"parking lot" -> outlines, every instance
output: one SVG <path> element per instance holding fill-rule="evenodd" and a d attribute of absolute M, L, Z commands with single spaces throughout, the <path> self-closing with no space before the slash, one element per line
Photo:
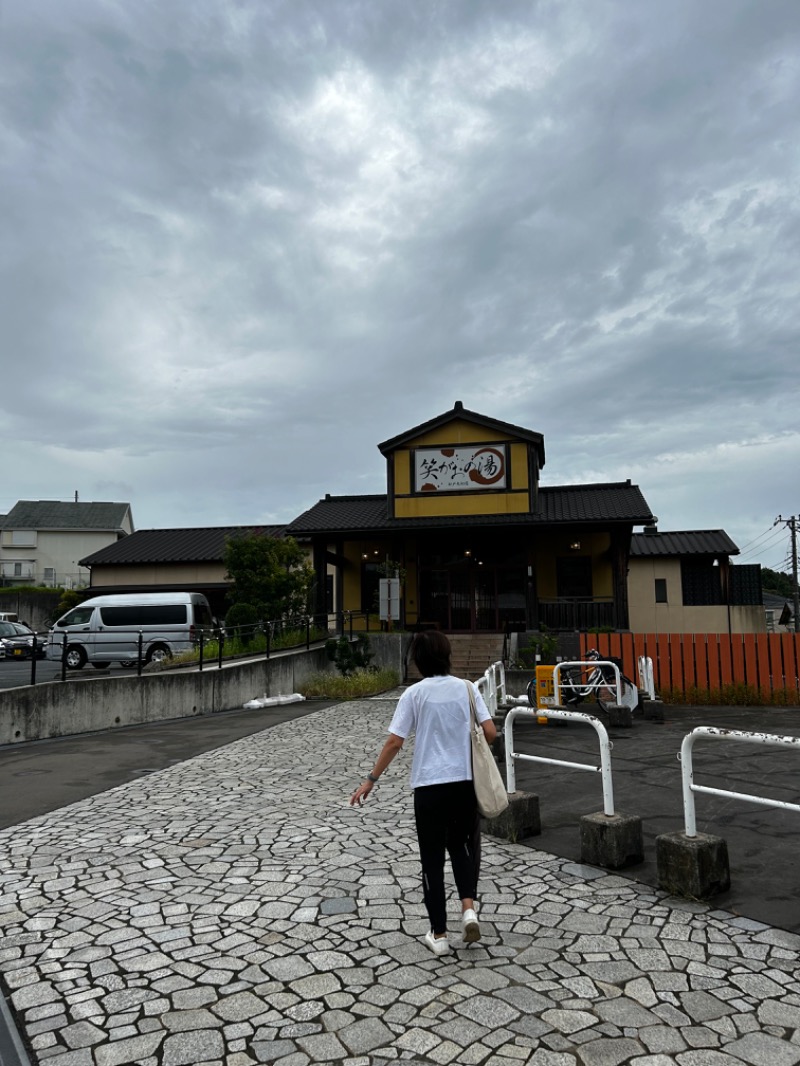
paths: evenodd
<path fill-rule="evenodd" d="M 657 885 L 655 839 L 659 834 L 684 830 L 680 761 L 677 757 L 684 736 L 699 725 L 800 737 L 800 708 L 732 707 L 703 708 L 666 706 L 664 723 L 636 718 L 632 729 L 610 729 L 615 811 L 641 817 L 646 861 L 622 873 L 646 884 Z M 695 796 L 698 832 L 725 838 L 728 846 L 732 889 L 714 900 L 720 908 L 800 933 L 800 909 L 797 904 L 797 886 L 800 879 L 800 813 L 734 799 L 699 794 Z M 580 860 L 579 823 L 581 816 L 604 810 L 600 774 L 516 760 L 517 789 L 539 795 L 542 833 L 521 843 L 566 858 Z M 701 741 L 694 747 L 694 783 L 800 804 L 800 751 L 724 740 Z M 516 751 L 599 766 L 599 745 L 593 728 L 582 724 L 554 725 L 515 725 Z"/>
<path fill-rule="evenodd" d="M 0 659 L 0 689 L 19 687 L 29 685 L 31 681 L 32 664 L 29 659 L 16 660 L 6 659 Z M 47 660 L 37 660 L 36 665 L 36 683 L 59 680 L 62 673 L 61 663 Z M 74 678 L 86 678 L 106 676 L 110 674 L 126 674 L 135 673 L 135 669 L 124 669 L 115 662 L 109 669 L 99 671 L 93 669 L 89 666 L 79 671 L 67 671 L 67 680 Z"/>

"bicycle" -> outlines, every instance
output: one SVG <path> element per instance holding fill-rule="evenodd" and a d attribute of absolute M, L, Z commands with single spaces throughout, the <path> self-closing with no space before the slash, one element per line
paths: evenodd
<path fill-rule="evenodd" d="M 593 699 L 604 713 L 608 704 L 617 704 L 617 689 L 615 672 L 612 666 L 600 664 L 611 661 L 618 667 L 620 674 L 620 704 L 631 708 L 635 714 L 641 711 L 641 699 L 637 686 L 623 673 L 621 660 L 614 657 L 604 657 L 595 649 L 590 649 L 586 654 L 586 660 L 599 663 L 588 674 L 584 682 L 583 677 L 584 668 L 577 666 L 568 666 L 559 672 L 560 704 L 569 709 L 573 709 L 585 701 Z M 534 678 L 528 685 L 527 694 L 530 705 L 536 708 L 536 682 Z"/>

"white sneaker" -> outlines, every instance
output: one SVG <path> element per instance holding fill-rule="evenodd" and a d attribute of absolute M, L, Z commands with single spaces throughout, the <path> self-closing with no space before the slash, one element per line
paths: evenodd
<path fill-rule="evenodd" d="M 442 956 L 450 952 L 450 948 L 449 942 L 446 936 L 441 938 L 436 938 L 431 930 L 424 936 L 424 942 L 429 949 L 437 956 Z"/>
<path fill-rule="evenodd" d="M 462 918 L 463 940 L 467 944 L 479 941 L 481 937 L 481 932 L 476 913 L 472 908 L 463 913 Z"/>

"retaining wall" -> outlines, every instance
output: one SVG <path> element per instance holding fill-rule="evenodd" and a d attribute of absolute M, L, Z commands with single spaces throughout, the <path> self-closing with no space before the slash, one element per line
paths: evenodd
<path fill-rule="evenodd" d="M 0 691 L 0 745 L 5 745 L 216 712 L 233 709 L 258 696 L 290 694 L 311 674 L 328 671 L 331 667 L 323 648 L 315 648 L 255 661 L 226 665 L 223 669 L 179 670 L 106 677 L 92 671 L 92 675 L 64 682 L 57 681 Z"/>

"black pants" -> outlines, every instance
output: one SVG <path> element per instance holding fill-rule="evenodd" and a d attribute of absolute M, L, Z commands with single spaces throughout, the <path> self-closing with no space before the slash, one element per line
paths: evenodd
<path fill-rule="evenodd" d="M 446 932 L 446 904 L 444 884 L 444 870 L 445 852 L 449 854 L 459 898 L 475 898 L 480 858 L 480 830 L 474 787 L 470 780 L 415 788 L 414 807 L 422 871 L 424 900 L 433 932 L 438 935 Z"/>

